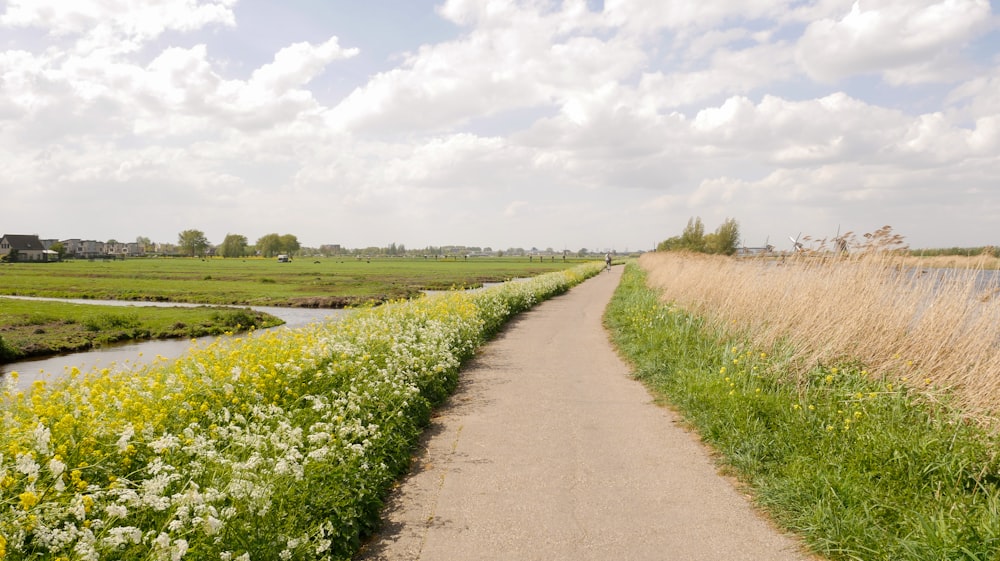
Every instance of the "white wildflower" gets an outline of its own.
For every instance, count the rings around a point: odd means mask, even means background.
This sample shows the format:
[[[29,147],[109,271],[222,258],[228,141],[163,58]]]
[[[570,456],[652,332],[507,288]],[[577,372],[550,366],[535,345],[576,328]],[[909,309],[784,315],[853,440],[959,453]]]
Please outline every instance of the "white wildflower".
[[[22,453],[17,455],[16,460],[16,467],[17,471],[27,476],[29,480],[34,480],[38,478],[39,466],[34,460],[32,455],[27,453]]]
[[[130,423],[124,427],[123,431],[118,440],[116,444],[119,452],[126,452],[129,442],[134,435],[135,431],[133,425]]]
[[[66,464],[56,458],[52,458],[48,463],[48,467],[54,478],[59,478],[64,472],[66,468]]]
[[[174,542],[172,547],[171,556],[171,561],[179,561],[185,555],[188,550],[189,546],[187,541],[183,539],[179,539]]]
[[[113,549],[129,544],[140,544],[142,540],[142,533],[139,528],[128,526],[130,527],[119,527],[111,528],[108,532],[108,536],[103,539],[104,543],[108,545]]]
[[[159,438],[149,443],[149,445],[155,452],[159,453],[179,446],[180,442],[177,436],[168,433],[163,435]]]
[[[223,522],[213,516],[207,516],[204,521],[204,530],[207,535],[216,535],[223,526]]]
[[[48,427],[41,423],[38,423],[33,432],[33,436],[35,441],[35,448],[41,455],[49,455],[49,446],[51,438],[51,433]]]

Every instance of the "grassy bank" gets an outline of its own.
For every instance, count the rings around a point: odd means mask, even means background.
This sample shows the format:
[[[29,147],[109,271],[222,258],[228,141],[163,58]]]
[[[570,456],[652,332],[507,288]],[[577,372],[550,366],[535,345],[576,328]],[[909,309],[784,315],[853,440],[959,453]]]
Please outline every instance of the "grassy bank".
[[[0,413],[0,560],[81,559],[289,560],[348,559],[377,522],[383,497],[408,464],[410,453],[434,406],[455,387],[460,365],[512,316],[600,271],[598,263],[473,293],[454,293],[358,311],[338,322],[267,333],[252,338],[223,340],[192,352],[173,363],[155,365],[119,376],[105,370],[77,373],[56,384],[37,383],[28,394],[7,392]]]
[[[9,295],[137,301],[164,301],[212,304],[335,308],[414,297],[424,290],[445,290],[456,287],[477,287],[486,282],[501,282],[518,277],[528,277],[573,267],[584,261],[574,260],[525,258],[423,259],[413,258],[389,258],[365,260],[350,258],[301,258],[285,264],[272,259],[139,258],[114,261],[75,261],[41,264],[35,262],[0,265],[0,293]]]
[[[246,309],[200,307],[186,308],[138,307],[116,307],[40,301],[27,301],[0,297],[0,362],[7,362],[22,358],[85,350],[110,343],[135,340],[196,337],[234,333],[280,325],[283,321],[271,315]]]
[[[764,346],[753,341],[740,326],[691,314],[683,306],[660,300],[661,289],[648,289],[646,272],[631,264],[605,316],[617,345],[633,364],[637,375],[675,407],[719,454],[720,462],[743,482],[778,524],[803,536],[810,548],[834,560],[994,560],[1000,555],[1000,471],[994,438],[949,405],[945,392],[929,393],[923,379],[909,379],[905,373],[874,375],[861,362],[842,357],[789,369],[795,350],[786,338]],[[683,278],[682,263],[674,263],[673,276]],[[732,280],[719,278],[711,282],[716,286]]]

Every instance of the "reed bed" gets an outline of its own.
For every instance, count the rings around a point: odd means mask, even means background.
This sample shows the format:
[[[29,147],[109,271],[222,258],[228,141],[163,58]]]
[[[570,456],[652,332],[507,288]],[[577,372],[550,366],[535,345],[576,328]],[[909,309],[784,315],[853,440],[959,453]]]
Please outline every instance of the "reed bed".
[[[995,277],[981,268],[954,270],[910,266],[893,252],[871,252],[849,258],[812,255],[791,256],[786,259],[740,259],[676,253],[648,253],[640,259],[650,286],[662,292],[662,298],[703,319],[726,337],[740,337],[783,358],[789,378],[801,384],[802,374],[816,365],[859,364],[870,378],[895,380],[935,400],[947,394],[965,414],[984,420],[995,420],[1000,412],[1000,305]]]

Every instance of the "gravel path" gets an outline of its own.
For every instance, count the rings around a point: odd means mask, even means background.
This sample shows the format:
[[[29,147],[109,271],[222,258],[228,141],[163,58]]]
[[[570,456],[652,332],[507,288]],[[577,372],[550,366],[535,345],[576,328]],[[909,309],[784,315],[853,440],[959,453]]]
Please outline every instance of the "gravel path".
[[[638,560],[787,561],[811,559],[793,539],[781,534],[756,514],[730,481],[718,475],[708,453],[670,411],[658,406],[615,353],[602,326],[602,313],[620,279],[620,266],[520,315],[463,370],[461,386],[435,418],[411,473],[391,497],[384,516],[382,531],[364,549],[357,559],[367,561],[547,560]]]

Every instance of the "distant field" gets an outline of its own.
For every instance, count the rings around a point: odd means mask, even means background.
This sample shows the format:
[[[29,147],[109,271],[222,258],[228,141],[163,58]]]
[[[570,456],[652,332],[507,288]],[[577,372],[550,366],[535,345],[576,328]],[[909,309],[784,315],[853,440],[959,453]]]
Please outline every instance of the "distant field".
[[[0,295],[9,295],[141,301],[164,301],[235,305],[254,305],[333,308],[412,297],[424,290],[439,290],[457,287],[473,288],[488,282],[498,282],[566,269],[587,260],[563,259],[493,258],[448,259],[394,258],[363,260],[344,258],[300,258],[288,263],[280,263],[272,259],[241,259],[157,258],[110,261],[70,261],[58,263],[21,263],[0,265]]]

